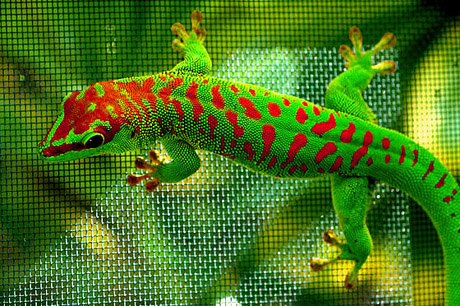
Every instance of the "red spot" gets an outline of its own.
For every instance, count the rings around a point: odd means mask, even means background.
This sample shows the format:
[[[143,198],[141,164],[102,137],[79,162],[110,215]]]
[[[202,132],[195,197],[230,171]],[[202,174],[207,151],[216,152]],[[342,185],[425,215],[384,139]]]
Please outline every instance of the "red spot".
[[[335,143],[333,142],[327,142],[317,153],[315,159],[315,163],[318,164],[325,158],[330,155],[335,153],[337,151],[337,147]]]
[[[391,158],[391,157],[388,153],[385,157],[385,163],[388,164],[390,162]]]
[[[262,126],[262,132],[261,137],[262,135],[263,143],[264,147],[260,158],[256,165],[258,165],[269,155],[271,151],[271,147],[276,136],[276,132],[274,127],[271,125],[267,125]]]
[[[435,186],[435,188],[439,188],[443,186],[445,183],[445,179],[447,175],[447,173],[444,173],[444,174],[440,180]]]
[[[418,151],[416,148],[413,152],[414,156],[412,167],[414,167],[418,160]]]
[[[267,167],[267,169],[270,169],[271,168],[276,164],[277,160],[276,156],[273,156],[270,161]]]
[[[236,112],[229,110],[225,112],[225,115],[230,124],[233,126],[234,132],[234,138],[238,138],[242,136],[244,131],[244,128],[238,125],[237,121],[238,117],[238,115]]]
[[[427,176],[430,172],[433,172],[434,168],[433,163],[434,165],[434,161],[431,161],[431,162],[426,172],[422,178],[422,180],[425,180]]]
[[[210,81],[206,79],[201,82],[204,84],[208,84],[209,82]]]
[[[324,169],[320,168],[317,170],[319,173],[323,173],[326,171]]]
[[[336,122],[333,113],[331,113],[329,118],[326,122],[322,122],[316,123],[315,124],[311,129],[311,131],[321,137],[322,135],[323,134],[327,132],[336,127]]]
[[[197,97],[197,91],[198,85],[196,82],[192,81],[192,82],[186,93],[186,98],[191,102],[193,111],[193,118],[196,123],[199,119],[204,110],[204,109],[201,103]]]
[[[288,164],[292,162],[297,154],[300,150],[301,148],[305,146],[307,142],[307,138],[305,134],[300,133],[295,135],[293,142],[291,144],[289,149],[287,153],[287,158],[285,162],[281,164],[281,168],[284,169]]]
[[[451,217],[456,217],[456,215],[457,214],[453,213],[452,212]]]
[[[293,175],[293,174],[297,168],[297,165],[292,165],[288,171],[289,174],[292,175]]]
[[[286,107],[290,106],[291,102],[287,99],[284,97],[282,97],[283,103],[283,105],[287,106]]]
[[[308,107],[308,102],[306,101],[302,101],[302,104],[306,107]]]
[[[264,95],[265,97],[269,95],[269,92],[265,92]]]
[[[447,203],[448,203],[455,198],[452,197],[454,196],[448,196],[444,198],[443,201]],[[460,229],[459,232],[460,234]]]
[[[225,139],[223,135],[221,135],[221,143],[219,148],[223,151],[225,147]]]
[[[235,139],[232,139],[230,143],[230,147],[232,148],[236,147],[237,143]]]
[[[370,156],[367,162],[368,167],[369,166],[373,164],[373,160]]]
[[[343,158],[341,156],[337,156],[337,157],[334,163],[331,167],[329,171],[327,172],[332,173],[338,171],[339,169],[343,163]]]
[[[401,154],[399,159],[399,163],[400,165],[404,162],[406,154],[405,147],[404,145],[401,145]]]
[[[254,98],[256,93],[254,89],[249,89],[249,92]]]
[[[249,161],[253,161],[253,157],[255,153],[254,149],[253,151],[252,143],[246,141],[243,147],[243,151],[247,153],[248,154],[247,158]]]
[[[172,104],[178,116],[179,122],[183,119],[185,114],[184,113],[181,107],[181,102],[174,98],[172,99],[171,100],[170,96],[172,89],[168,87],[164,87],[159,91],[158,95],[163,102],[164,102],[166,110],[167,111],[170,104]]]
[[[166,82],[166,76],[162,75],[158,77],[160,78],[159,79],[164,82]]]
[[[382,146],[384,149],[388,149],[390,146],[390,142],[388,138],[389,137],[386,137],[382,139]]]
[[[457,192],[457,190],[455,188],[452,193],[454,196]]]
[[[308,119],[308,115],[307,114],[303,108],[299,106],[299,107],[297,111],[296,118],[295,118],[299,123],[304,124],[307,119]]]
[[[273,117],[279,117],[281,112],[280,106],[277,104],[273,102],[268,102],[267,105],[268,110],[269,114]]]
[[[340,139],[343,143],[347,143],[351,142],[353,136],[356,130],[355,124],[351,122],[349,122],[349,127],[342,132],[340,138]]]
[[[234,85],[233,85],[229,88],[235,93],[233,94],[237,94],[240,90]]]
[[[313,111],[316,116],[319,116],[320,114],[320,109],[315,105],[313,105]]]
[[[224,98],[222,96],[219,91],[220,86],[219,84],[217,85],[212,87],[211,90],[212,98],[213,96],[212,102],[216,109],[223,109],[225,106]]]
[[[308,169],[306,165],[305,164],[301,164],[299,168],[300,168],[301,171],[306,172]]]
[[[370,131],[366,131],[366,132],[363,139],[363,144],[359,149],[355,151],[353,155],[351,164],[350,169],[352,169],[356,166],[360,159],[366,155],[368,151],[369,145],[372,143],[373,139],[373,135]]]
[[[247,117],[251,119],[258,120],[262,118],[262,116],[260,112],[255,108],[255,104],[249,99],[245,97],[241,97],[237,99],[239,103],[243,108],[246,108],[246,111],[244,113],[246,116]]]
[[[213,139],[216,137],[214,133],[216,126],[217,128],[218,123],[217,118],[211,114],[209,114],[208,117],[208,125],[210,129],[210,132],[209,137]]]
[[[166,85],[172,89],[176,89],[177,88],[183,83],[183,79],[182,78],[178,78],[172,77],[174,79],[172,80]]]

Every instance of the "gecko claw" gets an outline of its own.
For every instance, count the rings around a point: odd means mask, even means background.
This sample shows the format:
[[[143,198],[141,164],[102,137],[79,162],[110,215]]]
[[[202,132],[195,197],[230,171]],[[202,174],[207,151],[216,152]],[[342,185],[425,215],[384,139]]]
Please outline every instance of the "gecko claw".
[[[147,161],[141,157],[136,158],[135,163],[135,167],[139,169],[149,171],[149,173],[142,175],[137,175],[131,174],[127,176],[127,181],[130,186],[134,186],[137,185],[146,179],[145,189],[150,192],[157,188],[160,183],[159,178],[153,176],[157,168],[163,164],[158,158],[157,153],[153,150],[149,151],[149,156],[152,161],[151,163]]]
[[[179,51],[183,52],[188,40],[194,39],[201,42],[205,41],[206,31],[204,28],[199,27],[203,17],[201,12],[197,11],[192,11],[191,16],[192,29],[188,34],[185,28],[181,23],[176,23],[172,25],[171,30],[176,35],[181,39],[174,39],[172,43],[172,48]]]

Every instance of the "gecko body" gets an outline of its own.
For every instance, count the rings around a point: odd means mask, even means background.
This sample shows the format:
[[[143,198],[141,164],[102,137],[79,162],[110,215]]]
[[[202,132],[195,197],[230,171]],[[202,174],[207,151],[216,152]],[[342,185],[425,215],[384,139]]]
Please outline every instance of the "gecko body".
[[[326,94],[326,108],[293,96],[279,94],[260,87],[216,78],[207,74],[211,68],[211,61],[202,44],[206,32],[198,26],[202,15],[195,11],[192,15],[192,31],[189,35],[179,23],[172,28],[184,41],[174,41],[173,46],[185,53],[185,60],[170,71],[154,75],[99,82],[89,86],[80,92],[73,92],[64,99],[61,113],[43,141],[39,145],[39,155],[47,161],[68,161],[100,154],[119,153],[145,147],[160,139],[171,159],[169,163],[160,162],[155,153],[151,154],[152,164],[140,158],[136,160],[137,168],[149,170],[145,175],[128,177],[128,182],[133,185],[148,179],[146,187],[152,191],[161,183],[177,182],[195,173],[201,164],[196,149],[203,149],[226,157],[256,172],[282,178],[311,178],[328,175],[332,176],[334,206],[348,243],[339,241],[329,230],[325,234],[325,240],[341,249],[343,253],[339,257],[328,260],[311,260],[311,266],[316,271],[339,259],[349,259],[357,262],[344,283],[349,288],[355,286],[358,272],[372,250],[372,242],[364,221],[370,201],[370,178],[383,181],[408,193],[422,206],[432,220],[439,234],[444,249],[447,285],[446,301],[451,305],[460,302],[460,188],[451,174],[429,151],[398,132],[380,127],[376,123],[375,117],[363,100],[361,94],[376,73],[394,71],[394,63],[386,62],[373,66],[370,57],[380,50],[395,44],[395,37],[388,33],[371,52],[361,53],[361,34],[355,27],[349,33],[357,54],[346,47],[341,47],[340,53],[347,61],[348,70],[332,81]]]

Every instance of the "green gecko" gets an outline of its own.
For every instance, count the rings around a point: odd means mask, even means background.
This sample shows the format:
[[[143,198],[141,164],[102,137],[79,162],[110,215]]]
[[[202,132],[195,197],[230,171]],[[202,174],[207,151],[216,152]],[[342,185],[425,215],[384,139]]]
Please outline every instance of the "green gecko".
[[[339,48],[348,69],[331,82],[326,93],[325,108],[293,96],[279,94],[260,87],[221,79],[208,75],[211,69],[211,60],[203,44],[206,33],[199,25],[203,16],[197,10],[191,14],[192,31],[188,34],[182,24],[175,23],[171,30],[181,38],[173,40],[173,48],[183,52],[186,58],[170,71],[153,75],[98,82],[79,92],[72,92],[64,98],[61,113],[39,146],[39,156],[45,160],[60,162],[79,159],[106,153],[119,153],[146,147],[160,138],[171,160],[163,163],[152,150],[150,163],[141,158],[136,159],[135,166],[148,172],[144,175],[128,175],[128,184],[135,185],[146,179],[146,189],[152,191],[161,183],[173,183],[187,178],[198,170],[201,162],[195,150],[202,149],[227,157],[256,172],[282,178],[313,178],[327,175],[332,177],[332,190],[334,206],[347,243],[339,241],[329,230],[324,233],[325,241],[341,249],[341,256],[328,260],[311,260],[311,267],[316,271],[341,258],[357,262],[345,280],[345,287],[350,288],[355,286],[359,270],[372,250],[372,241],[365,223],[365,219],[370,200],[370,190],[375,179],[403,190],[416,200],[428,214],[437,229],[444,251],[447,287],[446,305],[460,305],[460,201],[459,186],[446,167],[427,150],[400,133],[377,126],[374,115],[362,98],[362,92],[377,73],[392,73],[396,68],[391,60],[372,66],[372,56],[383,49],[392,47],[396,41],[394,35],[387,33],[372,50],[362,52],[362,38],[358,28],[351,28],[350,37],[356,52],[345,46]]]

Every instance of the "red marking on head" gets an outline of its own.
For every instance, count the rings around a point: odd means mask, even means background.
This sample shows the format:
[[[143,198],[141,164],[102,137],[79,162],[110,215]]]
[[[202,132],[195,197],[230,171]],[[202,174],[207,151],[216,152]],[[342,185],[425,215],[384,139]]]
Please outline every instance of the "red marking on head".
[[[335,143],[333,142],[327,142],[317,153],[315,159],[315,163],[318,164],[325,158],[330,155],[335,153],[337,151],[337,147]]]
[[[328,172],[330,173],[337,172],[343,163],[343,158],[341,156],[337,156],[337,157],[334,163],[331,167],[329,171]]]
[[[242,135],[243,137],[244,129],[244,128],[238,125],[238,114],[235,112],[231,110],[229,110],[225,112],[225,115],[228,121],[232,126],[234,130],[234,138],[240,138]]]
[[[255,105],[252,100],[249,99],[245,97],[239,97],[238,100],[239,104],[244,108],[247,110],[243,113],[250,119],[257,120],[260,120],[262,117],[261,113],[255,108]]]
[[[321,137],[323,134],[327,132],[336,127],[336,122],[335,117],[333,113],[331,113],[329,118],[326,122],[322,122],[316,123],[315,124],[311,129],[311,131]]]
[[[281,164],[281,168],[284,169],[288,164],[292,162],[297,154],[300,150],[302,148],[306,145],[308,140],[307,139],[306,135],[302,133],[298,133],[300,134],[296,134],[293,140],[287,153],[287,157],[286,161]]]
[[[282,97],[283,103],[283,105],[287,107],[290,106],[291,102],[287,99],[284,97]]]
[[[265,124],[262,128],[262,133],[261,135],[263,142],[264,147],[260,158],[257,163],[258,166],[271,152],[271,147],[274,141],[276,136],[276,132],[275,128],[271,125]]]
[[[382,142],[382,145],[383,149],[388,149],[390,146],[390,141],[388,137],[384,137],[381,142]]]
[[[269,102],[271,101],[267,102],[267,106],[269,114],[273,117],[279,117],[281,113],[281,110],[279,105],[273,102]]]
[[[254,89],[250,88],[252,89],[249,89],[249,93],[254,97],[255,97],[256,93]]]
[[[269,95],[269,92],[265,91],[267,92],[264,92],[264,95],[265,97]]]
[[[179,78],[176,78],[172,76],[171,75],[172,79],[172,80],[166,85],[172,89],[175,89],[179,87],[183,83],[183,79],[178,77]]]
[[[307,119],[308,119],[308,115],[303,108],[299,106],[298,110],[297,111],[295,119],[299,122],[299,123],[304,124]]]
[[[299,167],[301,171],[305,172],[309,169],[308,168],[305,164],[301,164]]]
[[[444,173],[442,177],[439,181],[435,186],[435,188],[442,188],[440,187],[444,186],[445,182],[445,179],[447,175],[447,173]]]
[[[313,105],[313,111],[316,116],[319,116],[321,112],[319,108],[315,105]]]
[[[416,148],[413,152],[414,156],[412,167],[414,167],[418,160],[418,151]]]
[[[340,139],[343,143],[347,143],[351,142],[353,136],[356,130],[356,127],[354,123],[350,122],[349,123],[349,127],[342,132],[340,138]]]
[[[190,101],[192,105],[193,119],[196,123],[197,122],[204,111],[204,109],[200,101],[197,97],[197,92],[198,92],[197,88],[200,85],[195,82],[193,80],[189,88],[187,89],[185,97]]]
[[[249,161],[253,161],[253,157],[255,153],[254,149],[253,151],[252,143],[246,141],[243,147],[243,151],[247,153],[248,154],[247,158]]]
[[[211,114],[209,114],[208,117],[208,125],[210,129],[209,137],[212,139],[214,139],[216,137],[214,133],[216,126],[217,128],[218,123],[217,118]]]
[[[230,88],[234,93],[235,94],[236,94],[240,91],[234,84],[233,85],[232,84]]]
[[[369,157],[367,163],[368,167],[369,166],[373,164],[373,161],[372,157]]]
[[[390,162],[391,158],[392,157],[388,154],[386,155],[385,156],[385,163],[388,164]]]
[[[216,109],[223,109],[225,106],[224,98],[223,97],[219,91],[220,86],[219,84],[217,85],[212,87],[211,90],[212,98],[213,96],[212,102]]]
[[[305,105],[303,106],[308,107],[308,102],[306,101],[302,101],[302,105]]]
[[[400,165],[404,162],[406,154],[405,147],[404,145],[401,145],[401,154],[399,159],[399,163]]]
[[[172,104],[176,113],[177,113],[179,122],[180,120],[181,122],[185,115],[183,110],[182,109],[180,101],[174,98],[171,99],[170,94],[171,96],[172,89],[168,87],[164,87],[159,90],[158,95],[163,102],[164,102],[166,111],[168,110],[170,104]]]
[[[373,139],[373,135],[370,131],[366,131],[364,136],[363,139],[363,145],[358,149],[354,152],[350,168],[351,170],[356,166],[360,159],[364,157],[368,152],[369,146],[372,143]]]
[[[434,161],[431,161],[431,162],[426,172],[422,178],[422,180],[425,180],[429,173],[433,172],[434,168]]]
[[[219,148],[220,148],[221,151],[223,151],[225,147],[225,140],[224,135],[221,135],[221,139]]]
[[[288,172],[290,175],[294,175],[293,174],[297,168],[297,165],[293,165],[289,168]]]
[[[273,167],[277,163],[277,159],[276,156],[273,156],[270,161],[268,165],[267,164],[267,169],[269,169]]]

